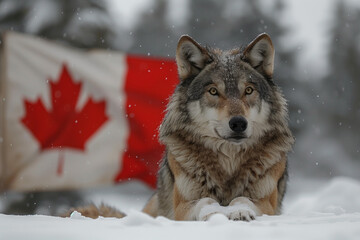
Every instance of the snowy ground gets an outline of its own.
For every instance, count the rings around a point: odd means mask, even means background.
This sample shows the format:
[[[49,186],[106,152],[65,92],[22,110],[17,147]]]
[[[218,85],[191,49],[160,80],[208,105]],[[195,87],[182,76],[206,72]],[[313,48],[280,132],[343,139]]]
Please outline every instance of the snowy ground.
[[[328,181],[300,180],[294,180],[290,183],[288,195],[285,202],[284,214],[280,216],[262,216],[251,222],[236,222],[228,221],[224,216],[216,215],[207,222],[175,222],[161,217],[154,219],[138,211],[152,192],[138,183],[131,183],[123,185],[120,194],[103,192],[100,196],[90,191],[84,194],[97,203],[103,201],[109,203],[126,211],[129,215],[122,219],[106,219],[102,218],[94,220],[75,215],[71,218],[66,219],[39,215],[35,216],[24,216],[0,215],[0,239],[94,239],[217,239],[303,239],[340,239],[359,239],[360,233],[360,182],[354,179],[338,177]]]

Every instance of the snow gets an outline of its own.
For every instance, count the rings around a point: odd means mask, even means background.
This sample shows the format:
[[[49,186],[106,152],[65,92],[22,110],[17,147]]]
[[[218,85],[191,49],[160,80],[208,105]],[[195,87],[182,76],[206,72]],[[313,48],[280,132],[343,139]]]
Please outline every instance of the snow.
[[[139,212],[133,212],[128,217],[121,219],[98,219],[94,220],[86,219],[63,219],[54,217],[42,216],[20,217],[22,216],[8,216],[0,215],[0,221],[4,222],[0,227],[2,239],[78,239],[193,239],[229,239],[235,238],[258,239],[355,239],[360,235],[359,222],[360,224],[360,214],[347,214],[339,217],[335,217],[331,215],[315,215],[304,218],[293,216],[278,216],[274,217],[264,216],[252,222],[240,222],[228,221],[223,215],[216,215],[207,222],[174,222],[161,217],[153,219]]]
[[[360,213],[360,182],[349,178],[341,177],[337,177],[331,181],[324,187],[315,193],[313,192],[308,193],[304,193],[297,198],[285,211],[289,214],[295,214],[300,215],[318,213],[327,213],[339,215],[347,213],[357,212]]]
[[[82,216],[78,213],[73,213],[70,218],[62,218],[39,215],[31,216],[17,216],[0,214],[0,233],[1,239],[54,239],[158,239],[208,239],[232,239],[236,238],[253,239],[324,239],[328,240],[335,239],[358,239],[360,232],[360,181],[344,177],[339,177],[325,181],[296,179],[290,186],[289,195],[285,202],[284,214],[279,216],[262,216],[251,222],[231,221],[221,214],[215,214],[206,222],[180,222],[169,220],[163,217],[153,218],[132,208],[135,199],[140,203],[144,204],[151,191],[139,183],[124,184],[125,194],[114,193],[102,194],[104,202],[112,204],[109,200],[123,202],[122,211],[131,206],[127,211],[128,216],[122,219],[106,218],[90,219]],[[91,196],[98,201],[100,197]]]

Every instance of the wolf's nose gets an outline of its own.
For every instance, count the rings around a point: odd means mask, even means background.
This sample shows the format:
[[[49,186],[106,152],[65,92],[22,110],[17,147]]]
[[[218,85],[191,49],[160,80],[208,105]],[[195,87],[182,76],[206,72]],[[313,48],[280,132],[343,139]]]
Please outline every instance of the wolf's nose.
[[[236,117],[231,118],[229,122],[230,129],[237,133],[240,133],[246,130],[247,126],[247,121],[244,117],[240,116],[236,116]]]

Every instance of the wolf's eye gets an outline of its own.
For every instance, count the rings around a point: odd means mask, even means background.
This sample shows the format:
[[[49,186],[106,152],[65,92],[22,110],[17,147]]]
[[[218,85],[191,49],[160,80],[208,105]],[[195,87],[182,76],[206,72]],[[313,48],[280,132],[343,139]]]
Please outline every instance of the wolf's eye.
[[[213,87],[209,89],[209,93],[212,95],[218,95],[218,90],[215,88]]]
[[[245,94],[248,95],[249,95],[253,92],[253,88],[251,87],[247,87],[245,90]]]

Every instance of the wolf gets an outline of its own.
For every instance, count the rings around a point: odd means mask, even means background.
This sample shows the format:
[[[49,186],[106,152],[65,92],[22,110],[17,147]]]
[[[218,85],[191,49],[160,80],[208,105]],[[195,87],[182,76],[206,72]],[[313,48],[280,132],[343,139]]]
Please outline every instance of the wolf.
[[[232,220],[241,220],[250,221],[263,214],[272,215],[281,214],[281,204],[285,193],[288,176],[287,169],[287,156],[294,142],[294,138],[288,126],[288,117],[287,104],[279,88],[273,79],[274,61],[275,50],[269,35],[263,32],[244,48],[237,48],[225,51],[202,46],[188,35],[181,36],[176,51],[176,59],[180,81],[169,101],[163,121],[159,129],[159,140],[166,148],[158,174],[157,190],[142,210],[153,217],[162,216],[176,220],[208,220],[213,214],[221,214]],[[88,217],[107,216],[121,217],[125,215],[109,206],[91,206],[75,209]]]

